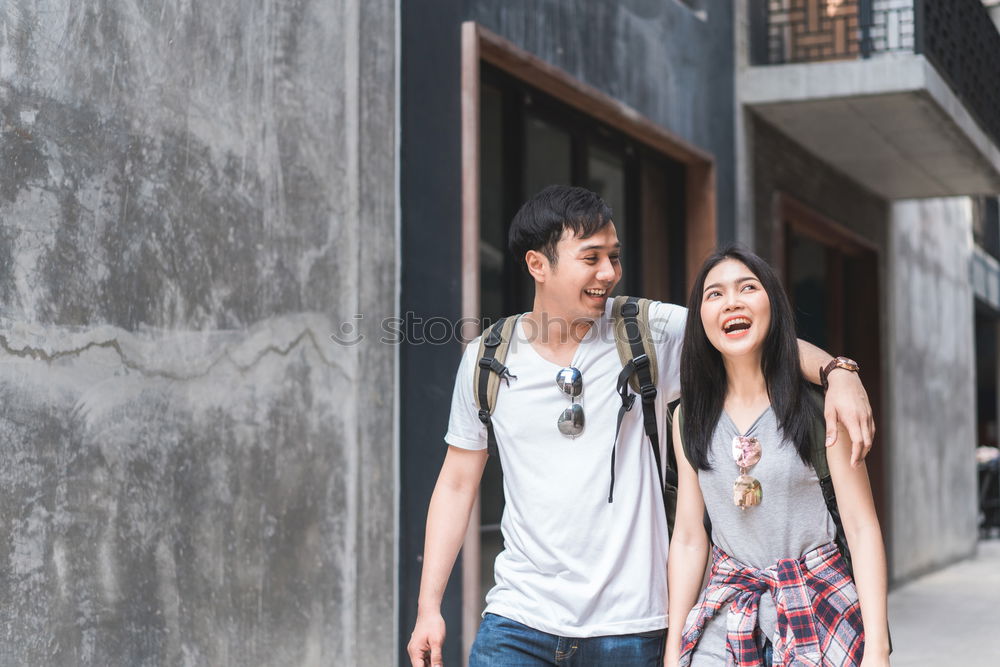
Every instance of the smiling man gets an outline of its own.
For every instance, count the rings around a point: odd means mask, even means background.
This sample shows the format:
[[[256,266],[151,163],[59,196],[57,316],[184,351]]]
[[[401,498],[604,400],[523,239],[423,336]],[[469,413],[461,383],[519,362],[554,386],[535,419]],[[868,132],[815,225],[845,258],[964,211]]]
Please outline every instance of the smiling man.
[[[615,385],[622,368],[612,329],[610,293],[621,279],[621,248],[608,205],[597,195],[580,187],[550,186],[525,203],[511,223],[509,247],[533,278],[536,287],[532,310],[516,320],[505,362],[510,374],[500,389],[491,422],[504,474],[505,506],[501,526],[505,546],[495,562],[494,579],[469,665],[616,665],[624,667],[661,664],[667,617],[666,563],[668,535],[661,488],[652,449],[645,445],[641,410],[626,412],[617,437],[617,458],[612,458],[620,400]],[[462,542],[487,458],[488,429],[480,419],[473,384],[479,353],[479,339],[467,346],[457,374],[446,441],[449,448],[429,506],[417,620],[407,649],[413,666],[440,665],[446,626],[439,610],[444,590]],[[666,405],[678,397],[680,348],[688,311],[680,306],[655,302],[648,312],[658,363],[657,433],[665,434]],[[827,398],[828,433],[835,433],[838,419],[848,426],[860,457],[870,447],[873,428],[867,397],[855,372],[830,373]],[[811,381],[819,381],[819,368],[845,368],[825,353],[803,342],[799,347],[804,372]],[[606,488],[615,471],[618,476],[612,503]]]

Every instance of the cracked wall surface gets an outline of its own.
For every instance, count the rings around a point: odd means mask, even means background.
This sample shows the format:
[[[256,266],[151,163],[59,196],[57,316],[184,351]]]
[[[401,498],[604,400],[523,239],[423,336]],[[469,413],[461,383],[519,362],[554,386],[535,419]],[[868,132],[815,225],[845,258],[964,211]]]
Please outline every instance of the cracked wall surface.
[[[161,0],[9,0],[0,5],[0,442],[0,665],[388,665],[394,656],[370,648],[394,646],[395,351],[385,344],[336,345],[329,335],[360,312],[367,327],[396,312],[396,165],[395,2],[296,0]]]

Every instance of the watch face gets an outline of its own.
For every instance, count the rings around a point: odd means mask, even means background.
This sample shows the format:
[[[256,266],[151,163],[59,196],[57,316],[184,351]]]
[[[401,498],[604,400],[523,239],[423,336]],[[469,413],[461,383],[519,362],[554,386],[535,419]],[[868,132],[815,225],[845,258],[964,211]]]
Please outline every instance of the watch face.
[[[859,370],[859,366],[856,361],[845,357],[836,357],[836,365],[841,368],[848,370],[855,371],[855,372]]]

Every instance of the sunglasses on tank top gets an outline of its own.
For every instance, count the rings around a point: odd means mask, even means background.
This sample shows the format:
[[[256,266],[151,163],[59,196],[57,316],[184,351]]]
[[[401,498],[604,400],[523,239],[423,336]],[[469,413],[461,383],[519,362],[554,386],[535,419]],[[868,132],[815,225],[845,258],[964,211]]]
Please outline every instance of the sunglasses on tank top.
[[[762,488],[760,482],[753,477],[747,475],[747,471],[761,459],[762,450],[759,440],[755,437],[735,436],[732,441],[732,453],[740,473],[733,485],[733,494],[734,504],[742,510],[762,503]]]

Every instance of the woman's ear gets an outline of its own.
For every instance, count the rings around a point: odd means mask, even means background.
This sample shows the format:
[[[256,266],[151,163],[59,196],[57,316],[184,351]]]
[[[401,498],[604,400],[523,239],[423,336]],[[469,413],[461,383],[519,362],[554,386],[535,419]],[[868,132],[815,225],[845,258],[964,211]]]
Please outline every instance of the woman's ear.
[[[543,253],[533,250],[529,250],[526,254],[525,259],[528,271],[536,283],[543,283],[551,268],[548,258]]]

